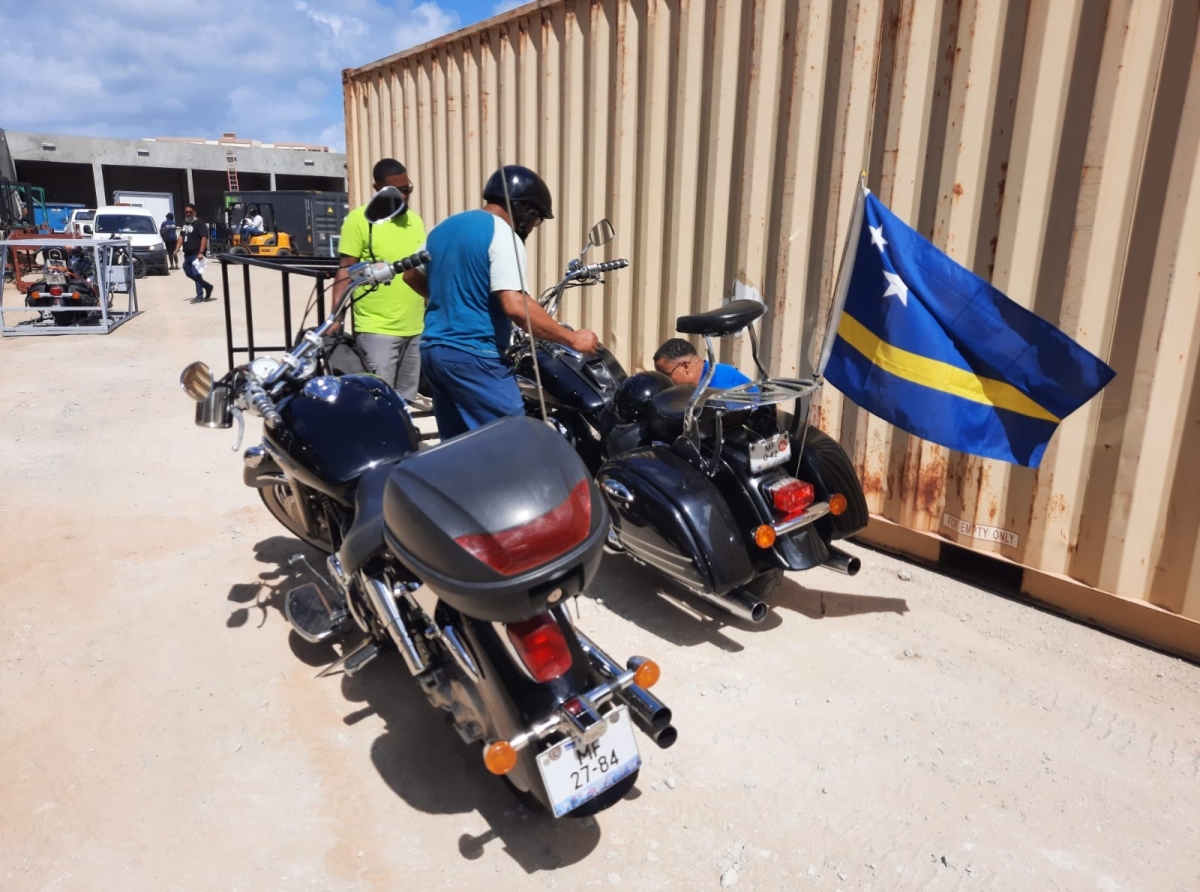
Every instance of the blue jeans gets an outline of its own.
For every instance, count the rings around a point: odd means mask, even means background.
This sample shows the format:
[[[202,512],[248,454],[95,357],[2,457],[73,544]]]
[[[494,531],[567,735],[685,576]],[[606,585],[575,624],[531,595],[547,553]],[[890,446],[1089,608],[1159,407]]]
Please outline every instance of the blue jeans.
[[[185,275],[193,280],[196,286],[196,298],[203,299],[207,291],[213,290],[211,284],[207,283],[200,274],[195,271],[193,264],[199,256],[195,254],[187,254],[184,259],[183,268]]]
[[[431,389],[434,413],[441,439],[446,440],[504,417],[524,414],[524,406],[513,371],[498,358],[485,357],[444,345],[421,345],[421,365]]]

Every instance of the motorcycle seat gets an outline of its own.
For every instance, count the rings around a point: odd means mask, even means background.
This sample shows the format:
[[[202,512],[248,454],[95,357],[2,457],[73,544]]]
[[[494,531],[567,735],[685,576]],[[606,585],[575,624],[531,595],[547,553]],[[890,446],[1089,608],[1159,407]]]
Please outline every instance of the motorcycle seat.
[[[732,301],[720,307],[703,312],[677,317],[676,330],[680,333],[716,337],[732,334],[746,327],[763,315],[766,309],[764,304],[752,299],[742,299]]]
[[[682,434],[686,407],[695,389],[692,385],[681,385],[668,388],[656,394],[651,403],[651,407],[646,420],[651,439],[662,442],[672,442]]]
[[[695,388],[691,385],[680,385],[663,390],[654,397],[646,422],[650,438],[655,441],[669,443],[682,435],[686,408]],[[748,408],[732,412],[709,409],[706,404],[702,404],[697,415],[701,436],[715,436],[715,418],[719,411],[723,417],[724,429],[727,431],[736,425],[744,423],[752,410]],[[722,391],[709,389],[706,393],[710,396],[719,395]]]
[[[384,463],[366,472],[358,481],[355,493],[355,512],[353,521],[339,551],[339,558],[346,574],[357,572],[384,543],[383,499],[387,478],[394,467],[394,463]]]

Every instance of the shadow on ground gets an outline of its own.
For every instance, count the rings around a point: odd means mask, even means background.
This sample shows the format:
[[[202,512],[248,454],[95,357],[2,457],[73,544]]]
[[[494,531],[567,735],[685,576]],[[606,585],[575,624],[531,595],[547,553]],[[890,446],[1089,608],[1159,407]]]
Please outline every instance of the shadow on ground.
[[[729,652],[744,650],[743,645],[723,633],[728,627],[755,632],[768,632],[782,625],[780,611],[791,611],[815,619],[843,617],[872,613],[906,614],[908,607],[905,599],[840,593],[807,588],[786,577],[768,600],[771,609],[763,623],[756,624],[741,620],[683,589],[662,574],[621,555],[605,555],[600,570],[586,593],[621,617],[628,619],[655,635],[679,646],[710,644]]]
[[[350,726],[373,714],[384,720],[385,730],[371,745],[371,759],[384,782],[412,808],[433,815],[480,813],[489,828],[480,835],[463,834],[458,841],[459,854],[472,861],[501,850],[529,874],[574,864],[588,856],[600,842],[600,825],[594,818],[558,819],[523,806],[503,781],[485,770],[479,745],[462,743],[447,714],[432,708],[397,654],[388,650],[353,678],[340,672],[342,691],[351,708],[343,721]],[[258,627],[265,625],[273,608],[284,623],[283,602],[288,589],[313,580],[302,564],[290,566],[291,555],[304,554],[318,571],[323,571],[323,555],[296,539],[278,535],[255,545],[256,558],[268,567],[255,582],[235,584],[227,597],[237,605],[226,622],[231,629],[246,625],[253,611],[262,612]],[[311,644],[289,629],[292,652],[308,666],[325,667],[362,640],[357,634],[341,644]],[[632,799],[640,795],[636,788],[625,798]]]

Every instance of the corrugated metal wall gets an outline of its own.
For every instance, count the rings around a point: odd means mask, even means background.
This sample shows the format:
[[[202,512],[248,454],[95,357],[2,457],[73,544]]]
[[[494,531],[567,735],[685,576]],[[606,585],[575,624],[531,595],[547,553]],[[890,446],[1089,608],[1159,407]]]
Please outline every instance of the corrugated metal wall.
[[[628,256],[632,268],[565,307],[564,321],[594,328],[629,367],[644,368],[681,313],[715,306],[741,283],[762,293],[771,308],[762,331],[770,370],[787,376],[810,371],[860,174],[887,205],[957,259],[1109,361],[1119,375],[1103,394],[1063,424],[1038,472],[966,456],[909,436],[867,415],[827,386],[819,420],[854,453],[873,511],[910,529],[937,533],[970,547],[1200,620],[1200,475],[1190,471],[1200,443],[1200,388],[1196,388],[1200,318],[1200,2],[1186,0],[544,0],[440,41],[345,74],[348,152],[353,198],[364,200],[374,159],[394,155],[410,166],[418,186],[414,202],[430,224],[479,203],[479,190],[501,147],[505,161],[525,163],[545,175],[556,197],[556,218],[532,239],[531,266],[539,283],[551,283],[597,217],[609,216],[618,234],[606,256]],[[725,359],[749,366],[745,339],[724,344]]]

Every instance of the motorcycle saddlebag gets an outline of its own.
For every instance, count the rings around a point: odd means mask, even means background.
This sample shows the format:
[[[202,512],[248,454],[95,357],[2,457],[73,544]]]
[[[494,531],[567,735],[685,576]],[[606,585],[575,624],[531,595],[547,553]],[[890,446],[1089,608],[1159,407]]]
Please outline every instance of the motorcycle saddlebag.
[[[702,591],[721,594],[750,581],[755,572],[748,555],[745,535],[720,490],[711,479],[663,445],[654,445],[618,454],[603,465],[596,478],[604,490],[607,480],[629,492],[626,500],[609,494],[621,543],[638,558]]]
[[[513,622],[529,619],[563,597],[578,594],[598,570],[609,523],[608,511],[586,468],[567,441],[546,424],[527,417],[510,416],[402,460],[392,472],[383,492],[385,539],[390,550],[448,605],[468,616],[484,621]]]

